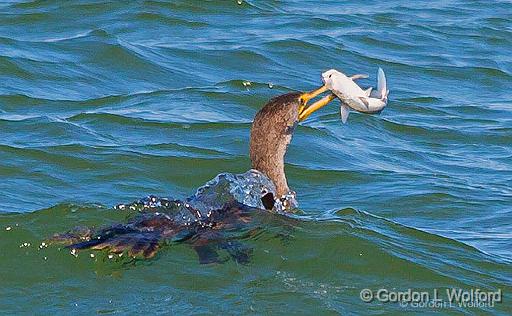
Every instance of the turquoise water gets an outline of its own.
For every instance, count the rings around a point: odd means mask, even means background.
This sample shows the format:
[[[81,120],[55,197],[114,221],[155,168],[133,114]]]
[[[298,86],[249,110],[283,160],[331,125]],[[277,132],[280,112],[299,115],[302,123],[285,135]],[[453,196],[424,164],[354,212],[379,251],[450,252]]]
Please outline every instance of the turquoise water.
[[[92,313],[205,313],[394,314],[406,311],[463,314],[508,314],[512,309],[509,297],[512,292],[512,103],[509,92],[512,85],[512,3],[508,1],[366,1],[242,1],[134,1],[130,2],[78,1],[1,2],[0,7],[0,110],[0,250],[0,310],[8,315],[15,312]],[[360,83],[372,86],[378,66],[385,70],[391,92],[388,107],[379,115],[351,114],[347,124],[341,124],[337,101],[314,114],[297,129],[287,155],[286,169],[290,187],[296,191],[303,215],[290,220],[276,215],[257,219],[248,229],[258,233],[233,232],[253,253],[248,266],[229,260],[222,264],[200,265],[194,252],[187,244],[167,244],[152,261],[111,260],[102,252],[83,252],[76,258],[58,247],[39,247],[47,237],[77,225],[102,226],[125,220],[127,215],[110,207],[149,195],[184,198],[221,172],[243,172],[249,169],[248,146],[250,124],[254,115],[270,97],[294,90],[312,90],[320,85],[320,73],[330,68],[373,76]],[[396,303],[363,302],[358,295],[363,288],[431,291],[454,288],[502,291],[505,300],[494,307],[417,308]]]

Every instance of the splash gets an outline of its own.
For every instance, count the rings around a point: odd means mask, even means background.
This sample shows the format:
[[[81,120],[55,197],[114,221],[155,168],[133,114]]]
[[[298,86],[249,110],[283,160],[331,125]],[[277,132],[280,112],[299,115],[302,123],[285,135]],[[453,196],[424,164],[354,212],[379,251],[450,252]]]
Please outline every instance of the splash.
[[[149,196],[129,205],[121,204],[116,206],[117,209],[123,209],[128,208],[139,211],[150,208],[184,207],[188,209],[193,209],[200,213],[196,217],[207,218],[213,211],[221,209],[227,205],[236,202],[252,208],[265,209],[279,213],[285,212],[297,207],[296,194],[292,191],[280,197],[277,198],[275,184],[265,175],[256,169],[252,169],[242,174],[221,173],[204,185],[198,188],[195,194],[188,198],[183,202],[153,196]]]
[[[250,207],[262,209],[266,209],[281,213],[297,207],[296,194],[292,192],[277,198],[275,184],[265,175],[256,169],[252,169],[242,174],[222,173],[198,189],[195,195],[187,199],[186,201],[198,209],[210,211],[221,208],[228,203],[235,201]],[[266,200],[271,199],[270,203]]]
[[[275,187],[271,180],[259,171],[253,169],[241,174],[221,173],[201,187],[197,191],[194,195],[187,199],[187,202],[194,206],[195,208],[209,211],[221,208],[232,201],[236,201],[247,206],[262,209],[266,208],[261,198],[270,193],[275,196]]]

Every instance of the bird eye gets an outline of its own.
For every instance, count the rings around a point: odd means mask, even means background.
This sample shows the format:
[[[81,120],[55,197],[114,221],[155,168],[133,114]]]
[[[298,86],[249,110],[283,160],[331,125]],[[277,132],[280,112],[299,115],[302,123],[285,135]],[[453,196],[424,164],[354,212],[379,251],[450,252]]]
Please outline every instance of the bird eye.
[[[332,74],[330,74],[329,77],[330,79],[332,76]]]

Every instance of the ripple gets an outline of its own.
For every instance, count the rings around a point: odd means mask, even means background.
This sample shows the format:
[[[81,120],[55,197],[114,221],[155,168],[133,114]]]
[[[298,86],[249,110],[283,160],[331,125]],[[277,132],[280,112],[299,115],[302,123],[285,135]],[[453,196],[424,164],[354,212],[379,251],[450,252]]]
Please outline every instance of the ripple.
[[[177,25],[197,28],[210,26],[207,22],[191,21],[167,16],[160,13],[148,12],[141,12],[136,14],[135,13],[135,18],[144,21],[164,23],[175,26]]]
[[[224,122],[203,122],[199,121],[193,122],[187,121],[186,123],[177,122],[157,121],[122,115],[109,113],[81,113],[68,118],[68,120],[72,122],[91,123],[95,123],[99,124],[104,123],[112,123],[130,126],[142,126],[166,128],[176,128],[192,130],[203,130],[205,131],[213,129],[223,129],[231,127],[235,128],[244,127],[248,127],[250,123]]]
[[[94,30],[93,30],[77,33],[73,35],[68,35],[63,37],[51,38],[42,39],[41,42],[50,42],[48,43],[59,42],[70,41],[78,39],[82,39],[87,38],[87,39],[96,38],[108,38],[110,37],[109,33],[104,30],[100,29],[96,29]]]
[[[252,1],[243,1],[243,5],[238,5],[236,1],[225,1],[227,2],[219,1],[214,1],[198,4],[180,1],[171,3],[162,1],[152,0],[145,0],[144,3],[153,6],[164,9],[172,10],[170,11],[175,12],[183,12],[187,14],[202,14],[206,13],[231,12],[238,12],[241,10],[254,9],[258,7],[254,5],[253,6]]]

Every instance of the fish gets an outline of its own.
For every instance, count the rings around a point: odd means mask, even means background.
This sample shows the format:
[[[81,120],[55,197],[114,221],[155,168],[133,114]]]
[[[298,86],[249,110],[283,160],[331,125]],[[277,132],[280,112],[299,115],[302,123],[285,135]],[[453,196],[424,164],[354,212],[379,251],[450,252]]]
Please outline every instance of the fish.
[[[325,87],[331,91],[341,102],[340,112],[342,121],[345,124],[349,115],[350,109],[363,113],[367,113],[371,114],[380,113],[387,104],[389,92],[384,71],[379,67],[377,75],[377,89],[369,88],[364,90],[354,81],[359,79],[368,78],[368,76],[363,74],[357,74],[350,77],[337,70],[332,69],[322,73],[322,78]]]

